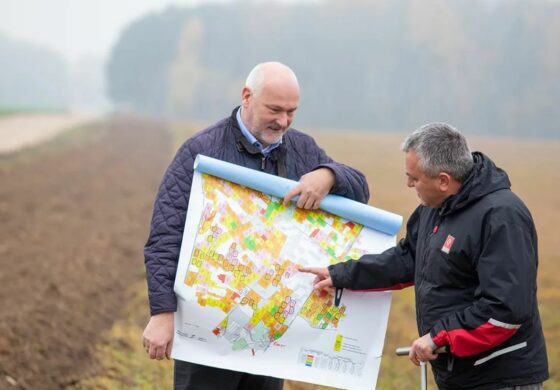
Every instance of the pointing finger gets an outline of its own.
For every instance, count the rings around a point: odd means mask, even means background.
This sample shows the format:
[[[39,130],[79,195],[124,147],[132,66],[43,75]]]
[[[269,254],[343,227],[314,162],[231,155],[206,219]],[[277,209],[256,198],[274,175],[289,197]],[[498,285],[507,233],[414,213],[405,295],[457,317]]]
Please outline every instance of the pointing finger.
[[[298,270],[301,272],[307,273],[311,273],[316,275],[320,274],[319,273],[320,268],[314,267],[300,267]]]

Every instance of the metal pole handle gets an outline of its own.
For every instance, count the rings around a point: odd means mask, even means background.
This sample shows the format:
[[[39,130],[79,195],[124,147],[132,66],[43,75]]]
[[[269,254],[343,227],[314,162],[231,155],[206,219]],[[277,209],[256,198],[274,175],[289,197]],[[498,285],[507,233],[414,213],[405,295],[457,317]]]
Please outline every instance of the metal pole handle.
[[[395,352],[397,356],[408,356],[409,353],[411,349],[411,347],[400,347],[396,348]]]
[[[420,364],[420,371],[421,381],[420,379],[421,385],[421,390],[427,390],[427,363],[423,361],[421,361]]]
[[[420,390],[427,390],[427,363],[422,361],[420,363]],[[395,352],[397,356],[408,356],[408,355],[412,347],[400,347],[396,348]],[[447,353],[447,346],[443,346],[438,348],[433,352],[438,354],[441,353]]]
[[[395,352],[397,356],[408,356],[409,353],[411,349],[411,347],[400,347],[396,348]],[[433,351],[437,354],[443,353],[448,353],[447,346],[442,346]]]

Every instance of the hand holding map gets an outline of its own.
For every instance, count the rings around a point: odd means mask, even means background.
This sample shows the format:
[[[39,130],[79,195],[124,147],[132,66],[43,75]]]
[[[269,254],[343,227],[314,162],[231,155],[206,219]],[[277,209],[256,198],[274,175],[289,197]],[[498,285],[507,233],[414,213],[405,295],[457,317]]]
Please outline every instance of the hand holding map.
[[[296,196],[299,196],[296,203],[297,207],[305,209],[318,209],[322,200],[328,193],[336,182],[334,173],[328,168],[321,168],[310,172],[302,176],[298,184],[287,193],[283,200],[283,205],[287,206],[289,201]]]

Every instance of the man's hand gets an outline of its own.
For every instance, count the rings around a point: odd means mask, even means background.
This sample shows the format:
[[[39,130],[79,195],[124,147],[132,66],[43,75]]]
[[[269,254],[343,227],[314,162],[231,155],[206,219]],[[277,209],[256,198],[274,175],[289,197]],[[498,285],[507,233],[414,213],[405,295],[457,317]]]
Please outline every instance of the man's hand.
[[[152,359],[162,360],[164,357],[170,359],[174,330],[174,325],[173,312],[168,313],[162,313],[152,316],[143,333],[143,345],[151,360]]]
[[[284,207],[286,206],[292,198],[299,195],[297,202],[297,207],[305,209],[318,209],[321,202],[336,182],[335,176],[331,169],[327,168],[320,168],[302,176],[300,179],[298,184],[287,193],[283,200]]]
[[[311,273],[315,275],[314,283],[314,289],[319,296],[324,290],[330,293],[334,293],[334,287],[329,272],[327,268],[309,267],[302,267],[298,269],[300,272]]]
[[[434,353],[434,345],[431,338],[429,333],[415,340],[412,344],[409,354],[409,358],[412,363],[418,366],[420,365],[420,362],[425,362],[431,360],[435,360],[438,356],[438,354]]]

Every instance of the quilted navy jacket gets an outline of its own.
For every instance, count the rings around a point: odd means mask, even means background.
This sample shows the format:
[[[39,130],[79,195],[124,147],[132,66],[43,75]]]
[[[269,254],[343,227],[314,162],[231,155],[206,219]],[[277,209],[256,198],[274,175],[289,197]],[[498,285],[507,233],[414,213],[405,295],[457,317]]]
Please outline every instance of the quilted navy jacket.
[[[446,199],[442,206],[436,209],[420,205],[408,220],[406,237],[396,246],[378,255],[366,255],[358,260],[329,266],[334,286],[358,289],[388,289],[415,284],[417,324],[420,336],[429,333],[437,346],[447,346],[450,352],[431,362],[438,388],[442,390],[469,389],[483,390],[538,383],[548,379],[548,368],[545,342],[537,302],[537,269],[538,263],[537,234],[530,212],[523,203],[510,189],[510,182],[507,174],[482,153],[474,152],[473,156],[475,164],[472,172],[458,193]]]
[[[285,133],[282,144],[271,152],[270,156],[265,156],[243,136],[236,120],[237,107],[231,116],[198,133],[183,144],[165,173],[155,201],[150,234],[144,249],[151,315],[176,311],[176,297],[173,290],[184,226],[189,201],[194,159],[200,154],[253,169],[288,178],[297,181],[304,174],[321,167],[329,167],[336,176],[336,183],[330,192],[364,203],[369,199],[368,186],[364,175],[356,170],[332,160],[315,142],[310,136],[291,128]]]

